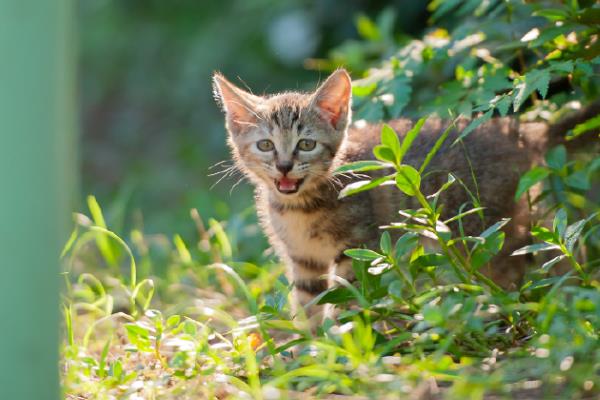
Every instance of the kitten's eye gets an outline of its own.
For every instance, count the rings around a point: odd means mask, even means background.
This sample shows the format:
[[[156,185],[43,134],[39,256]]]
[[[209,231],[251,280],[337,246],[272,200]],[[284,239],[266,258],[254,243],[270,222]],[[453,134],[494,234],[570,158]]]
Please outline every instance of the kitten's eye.
[[[263,140],[261,140],[257,142],[257,148],[261,151],[266,152],[271,151],[274,149],[274,145],[272,141],[267,139]]]
[[[316,141],[311,139],[303,139],[298,142],[297,147],[300,150],[305,151],[309,151],[313,150],[316,146]]]

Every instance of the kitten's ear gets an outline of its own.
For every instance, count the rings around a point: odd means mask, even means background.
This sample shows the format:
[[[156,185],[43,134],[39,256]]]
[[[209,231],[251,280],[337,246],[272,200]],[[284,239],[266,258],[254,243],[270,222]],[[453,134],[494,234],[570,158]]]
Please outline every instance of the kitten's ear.
[[[347,125],[350,119],[351,101],[351,79],[345,69],[338,69],[328,77],[326,81],[319,87],[313,96],[313,108],[337,130],[344,129]]]
[[[231,133],[237,134],[245,132],[249,128],[255,125],[258,121],[256,110],[262,102],[262,98],[258,97],[239,88],[227,80],[224,76],[216,72],[213,76],[213,93],[216,101],[226,113],[227,126]]]

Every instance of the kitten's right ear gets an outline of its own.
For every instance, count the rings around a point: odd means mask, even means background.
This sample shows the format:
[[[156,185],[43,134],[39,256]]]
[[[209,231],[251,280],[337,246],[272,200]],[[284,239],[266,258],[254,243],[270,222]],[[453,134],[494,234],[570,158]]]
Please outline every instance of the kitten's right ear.
[[[258,118],[256,110],[262,101],[261,98],[245,91],[239,88],[227,80],[224,76],[217,72],[213,76],[213,92],[215,100],[225,112],[226,116],[227,127],[231,133],[236,134],[243,133],[249,128],[256,125]]]

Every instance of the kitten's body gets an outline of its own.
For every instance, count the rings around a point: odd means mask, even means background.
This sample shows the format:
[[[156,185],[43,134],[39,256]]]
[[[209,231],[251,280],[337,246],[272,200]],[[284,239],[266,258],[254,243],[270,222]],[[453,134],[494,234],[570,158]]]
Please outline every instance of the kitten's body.
[[[373,158],[372,149],[380,140],[381,124],[347,128],[350,118],[350,83],[345,71],[338,71],[314,94],[291,93],[262,98],[243,92],[219,76],[215,77],[216,91],[227,113],[227,126],[230,133],[230,143],[236,163],[255,184],[257,208],[263,228],[278,255],[288,266],[300,304],[305,304],[330,285],[325,275],[351,276],[350,260],[343,255],[344,250],[365,245],[375,249],[381,234],[380,226],[399,220],[398,209],[419,208],[412,198],[404,195],[393,186],[386,186],[340,199],[338,195],[342,187],[360,177],[331,176],[335,168],[348,162]],[[475,129],[460,145],[449,146],[469,121],[461,121],[429,165],[420,188],[425,195],[434,194],[446,180],[450,172],[463,183],[454,185],[442,195],[439,203],[444,205],[442,216],[455,216],[463,205],[473,206],[471,195],[475,196],[485,208],[483,221],[475,215],[463,219],[464,234],[475,235],[502,218],[511,218],[511,223],[505,228],[507,240],[503,249],[488,274],[504,286],[517,284],[523,272],[522,260],[506,256],[527,241],[528,208],[523,200],[516,204],[513,199],[519,177],[534,164],[539,162],[548,142],[550,128],[544,123],[522,123],[510,118],[497,118]],[[440,120],[429,119],[402,162],[418,168],[433,145],[447,125]],[[413,124],[410,120],[401,119],[388,122],[403,137]],[[299,151],[299,142],[307,138],[316,143],[312,151]],[[256,151],[256,143],[267,140],[269,151]],[[282,192],[282,187],[296,189],[293,193]],[[293,166],[287,169],[281,167],[282,160]]]
[[[350,274],[350,261],[342,254],[345,249],[365,246],[376,250],[381,232],[379,227],[401,219],[397,210],[420,208],[415,199],[402,194],[395,186],[382,186],[370,191],[339,199],[339,191],[345,185],[361,178],[336,177],[343,185],[332,181],[324,183],[316,190],[304,193],[293,202],[281,202],[271,191],[257,188],[257,205],[262,225],[278,255],[290,268],[302,304],[327,288],[329,283],[321,277],[331,271],[345,278]],[[422,180],[421,191],[427,195],[435,193],[446,181],[449,172],[462,181],[485,208],[483,221],[477,216],[464,217],[463,226],[467,235],[476,235],[505,216],[512,219],[504,256],[524,244],[526,240],[528,210],[525,204],[514,203],[513,198],[519,178],[539,157],[539,152],[530,149],[543,147],[543,135],[527,139],[519,130],[538,132],[545,128],[539,124],[517,124],[514,119],[495,119],[473,132],[465,141],[463,146],[449,147],[457,132],[453,131],[427,169],[430,173]],[[372,148],[380,142],[381,125],[369,125],[360,128],[350,127],[346,141],[335,157],[332,169],[349,162],[373,158]],[[418,168],[446,125],[438,120],[433,119],[426,122],[403,162]],[[440,203],[444,205],[443,216],[447,218],[457,214],[461,206],[468,205],[466,209],[474,207],[469,194],[458,182],[441,196]],[[497,273],[489,272],[496,281],[506,286],[518,282],[523,271],[521,260],[512,258],[503,262]],[[402,119],[388,122],[402,138],[413,125],[413,121]],[[465,124],[458,123],[458,133]]]

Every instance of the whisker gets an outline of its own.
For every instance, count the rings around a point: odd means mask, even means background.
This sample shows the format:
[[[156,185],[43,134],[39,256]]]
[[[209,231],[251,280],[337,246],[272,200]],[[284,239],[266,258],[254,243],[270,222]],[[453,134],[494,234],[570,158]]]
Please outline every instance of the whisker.
[[[246,177],[245,175],[241,175],[243,176],[230,188],[229,195],[231,196],[232,193],[236,186],[238,186]]]
[[[227,159],[223,160],[222,160],[215,163],[208,168],[209,170],[221,165],[227,162],[231,162],[233,160]]]
[[[231,171],[236,169],[236,167],[232,165],[222,170],[218,171],[212,173],[207,175],[208,176],[214,176],[222,174],[226,174]]]
[[[339,189],[344,187],[344,184],[341,182],[336,178],[330,175],[322,173],[318,173],[313,171],[308,171],[308,174],[314,176],[321,178],[323,178],[331,187],[334,191],[339,192]]]
[[[219,178],[210,188],[211,191],[217,184],[218,184],[222,181],[227,178],[232,177],[237,173],[243,173],[235,168],[234,170],[230,171],[226,174]]]

